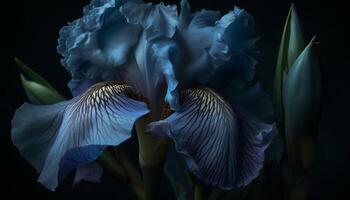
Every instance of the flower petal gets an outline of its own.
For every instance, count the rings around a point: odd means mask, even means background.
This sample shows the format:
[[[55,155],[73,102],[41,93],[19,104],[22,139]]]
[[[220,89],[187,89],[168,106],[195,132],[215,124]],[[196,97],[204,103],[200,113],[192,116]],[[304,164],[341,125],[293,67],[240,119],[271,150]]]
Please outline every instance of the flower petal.
[[[108,144],[109,145],[115,146],[130,138],[134,122],[140,117],[149,112],[145,103],[129,98],[128,95],[133,95],[133,90],[128,86],[124,84],[116,84],[113,82],[104,83],[96,84],[83,94],[71,100],[51,105],[36,105],[24,104],[17,110],[12,121],[12,139],[22,155],[35,167],[40,174],[38,181],[48,188],[54,190],[57,186],[59,181],[63,179],[72,169],[83,164],[96,160]]]
[[[274,112],[271,99],[271,96],[264,92],[262,87],[260,83],[254,83],[254,84],[248,87],[244,88],[244,90],[239,92],[240,93],[235,93],[232,89],[227,91],[220,90],[220,94],[229,94],[224,97],[230,102],[232,102],[238,105],[246,110],[261,120],[268,123],[273,123],[274,119]]]
[[[78,96],[83,93],[89,88],[93,85],[101,81],[95,79],[91,79],[83,78],[85,79],[81,79],[77,80],[73,79],[68,82],[68,86],[73,96],[74,97]]]
[[[128,24],[124,16],[120,13],[119,9],[120,5],[113,0],[94,0],[91,4],[84,8],[84,15],[82,18],[78,19],[64,27],[60,31],[60,38],[58,39],[58,43],[57,51],[63,56],[62,63],[73,76],[73,78],[80,79],[86,77],[93,79],[96,78],[100,78],[104,80],[113,79],[114,71],[116,69],[127,61],[128,55],[131,47],[137,43],[141,27]]]
[[[215,88],[224,87],[233,88],[241,88],[243,87],[254,78],[255,72],[256,58],[258,54],[255,44],[257,38],[254,26],[254,21],[252,17],[242,9],[235,7],[235,9],[222,17],[216,26],[216,30],[213,39],[212,45],[209,50],[210,55],[211,55],[216,66],[216,68],[213,72],[213,74],[209,80],[207,80],[207,84]]]
[[[161,37],[165,37],[170,38],[174,35],[178,22],[177,9],[175,5],[167,5],[167,6],[162,3],[155,5],[151,3],[143,3],[128,1],[120,7],[120,11],[127,19],[128,23],[138,25],[142,25],[146,32],[146,39],[150,41],[155,38]]]
[[[212,44],[212,40],[215,29],[215,25],[216,21],[220,18],[220,14],[218,11],[202,10],[193,14],[189,15],[189,3],[185,0],[181,2],[180,23],[178,38],[176,38],[178,43],[182,45],[181,49],[186,56],[182,65],[182,74],[179,78],[185,85],[190,84],[194,80],[200,80],[204,79],[203,76],[209,75],[213,69],[213,65],[212,60],[209,54],[208,55],[208,50]]]
[[[177,87],[178,83],[175,73],[175,66],[179,65],[182,57],[181,51],[178,46],[173,40],[165,38],[160,38],[149,41],[145,39],[146,33],[141,36],[140,42],[136,49],[135,54],[138,70],[133,70],[135,74],[130,74],[131,82],[135,83],[139,82],[140,77],[142,77],[143,85],[137,88],[150,102],[152,109],[159,107],[160,103],[165,101],[169,103],[172,109],[175,110],[179,107]],[[164,93],[163,88],[167,88]],[[160,99],[164,97],[165,92],[165,99]]]
[[[174,141],[176,150],[184,156],[187,165],[190,171],[204,183],[224,189],[229,189],[241,187],[246,185],[254,179],[258,174],[263,165],[264,157],[264,152],[270,142],[273,131],[272,125],[263,123],[250,115],[245,111],[238,107],[234,107],[234,110],[218,95],[209,89],[205,88],[203,89],[192,89],[184,92],[184,97],[182,106],[179,111],[174,113],[167,119],[152,123],[148,127],[150,133],[160,136],[168,136]]]

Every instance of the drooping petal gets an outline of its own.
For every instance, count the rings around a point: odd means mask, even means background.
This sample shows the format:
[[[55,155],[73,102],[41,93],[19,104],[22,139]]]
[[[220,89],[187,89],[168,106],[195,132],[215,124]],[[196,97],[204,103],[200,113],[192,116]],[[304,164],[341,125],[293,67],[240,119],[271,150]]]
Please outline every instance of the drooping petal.
[[[206,184],[219,187],[223,189],[229,189],[241,187],[246,185],[254,179],[258,174],[263,165],[264,157],[264,152],[270,142],[273,131],[272,125],[263,123],[252,116],[242,109],[236,106],[232,108],[218,95],[208,88],[202,89],[193,89],[185,91],[183,95],[183,103],[179,111],[176,112],[164,120],[151,123],[148,128],[150,133],[160,136],[166,136],[172,139],[175,144],[176,150],[184,156],[188,169],[197,177]]]
[[[80,182],[83,181],[96,182],[100,182],[101,178],[103,174],[103,169],[98,163],[94,162],[90,162],[90,163],[85,164],[78,167],[77,168],[75,176],[73,183],[73,187],[74,186]]]
[[[86,77],[91,79],[98,78],[105,80],[114,78],[114,70],[117,69],[127,61],[130,50],[137,42],[141,27],[128,24],[125,18],[119,11],[120,4],[113,0],[95,0],[89,5],[84,8],[84,16],[78,19],[64,27],[60,31],[60,36],[57,49],[59,53],[63,56],[62,63],[75,79],[80,79]]]
[[[260,83],[256,83],[246,88],[242,91],[238,93],[228,90],[224,91],[220,91],[220,94],[226,94],[225,98],[229,102],[242,108],[260,120],[266,123],[272,123],[275,121],[274,112],[271,99],[271,96],[264,92]],[[283,142],[279,135],[275,134],[265,154],[266,160],[279,159],[281,158],[283,151]]]
[[[68,86],[73,96],[74,97],[78,96],[83,93],[89,88],[93,85],[101,81],[95,79],[91,79],[83,78],[85,79],[81,79],[77,80],[73,79],[68,82]]]
[[[128,95],[133,95],[133,91],[131,87],[124,84],[117,84],[113,82],[96,84],[83,94],[70,100],[51,105],[36,105],[24,104],[17,110],[12,121],[12,139],[22,155],[35,167],[40,174],[38,181],[48,188],[54,190],[62,179],[74,168],[97,159],[98,157],[108,145],[116,146],[126,140],[130,137],[134,122],[140,117],[149,112],[145,103],[130,98]]]
[[[229,102],[233,102],[248,111],[261,120],[268,123],[272,123],[274,120],[274,112],[272,104],[271,96],[269,95],[264,91],[263,91],[262,87],[260,83],[255,83],[236,94],[233,90],[234,89],[228,90],[219,90],[221,94],[225,94],[225,100],[226,98]]]

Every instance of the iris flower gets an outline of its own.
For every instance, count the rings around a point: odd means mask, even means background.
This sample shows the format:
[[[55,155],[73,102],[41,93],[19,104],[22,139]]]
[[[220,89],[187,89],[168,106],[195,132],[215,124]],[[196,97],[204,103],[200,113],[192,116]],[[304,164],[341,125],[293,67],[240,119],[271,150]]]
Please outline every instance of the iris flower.
[[[117,146],[131,137],[133,127],[137,120],[146,115],[151,115],[153,121],[146,126],[146,132],[152,135],[169,138],[173,143],[177,152],[184,160],[188,170],[203,183],[223,189],[231,189],[247,185],[258,175],[264,161],[264,153],[274,134],[271,105],[268,97],[254,78],[257,52],[255,44],[257,39],[252,16],[238,7],[221,17],[218,11],[203,10],[191,14],[189,2],[183,0],[179,9],[173,5],[145,3],[138,0],[93,0],[90,4],[84,8],[84,15],[61,29],[57,49],[63,57],[61,62],[72,77],[68,84],[74,97],[69,100],[51,105],[34,105],[26,103],[17,110],[12,122],[12,139],[22,155],[35,167],[40,174],[38,181],[49,189],[54,190],[62,179],[73,169],[87,166],[97,159],[108,146]]]

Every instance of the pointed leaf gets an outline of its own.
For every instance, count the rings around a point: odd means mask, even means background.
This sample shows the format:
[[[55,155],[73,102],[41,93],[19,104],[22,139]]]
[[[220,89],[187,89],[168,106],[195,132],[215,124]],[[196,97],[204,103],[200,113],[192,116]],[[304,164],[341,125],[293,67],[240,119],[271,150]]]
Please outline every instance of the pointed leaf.
[[[29,67],[22,62],[19,58],[16,58],[14,59],[16,63],[20,68],[26,77],[27,77],[33,81],[38,83],[51,89],[56,91],[54,87],[48,82],[37,73],[34,71]]]
[[[278,123],[279,128],[282,130],[284,129],[283,126],[284,116],[283,112],[282,91],[284,80],[285,75],[289,69],[301,52],[304,47],[304,42],[301,30],[299,21],[294,5],[292,5],[289,12],[285,25],[281,41],[277,62],[275,74],[274,89],[274,105]]]
[[[296,155],[296,153],[304,153],[300,152],[300,148],[305,149],[301,146],[307,140],[313,140],[316,142],[314,137],[317,132],[317,127],[319,122],[321,110],[321,74],[319,65],[316,54],[316,49],[315,36],[297,59],[293,65],[286,78],[284,90],[285,127],[287,143],[288,156],[295,161],[296,157],[294,156],[301,156],[296,160],[303,159],[303,155]]]
[[[51,104],[59,102],[64,100],[64,97],[63,97],[55,91],[52,90],[52,89],[45,86],[36,82],[27,80],[24,76],[25,75],[21,74],[21,78],[22,84],[29,100],[31,103],[36,104]]]

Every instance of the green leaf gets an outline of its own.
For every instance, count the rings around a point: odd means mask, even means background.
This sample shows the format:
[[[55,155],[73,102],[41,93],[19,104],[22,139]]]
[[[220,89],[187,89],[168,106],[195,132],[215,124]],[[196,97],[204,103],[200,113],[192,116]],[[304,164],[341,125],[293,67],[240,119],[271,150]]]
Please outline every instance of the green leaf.
[[[48,82],[37,73],[30,68],[26,65],[25,65],[20,59],[16,58],[14,60],[23,72],[23,74],[21,74],[21,78],[22,84],[24,88],[28,98],[31,103],[36,104],[50,104],[59,102],[65,100],[65,98]],[[26,80],[25,76],[29,78],[31,80]]]
[[[51,104],[59,102],[65,100],[62,96],[55,91],[43,85],[36,82],[27,80],[24,76],[25,75],[21,74],[21,78],[22,84],[29,100],[31,103],[36,104]]]
[[[273,96],[275,110],[277,119],[277,124],[280,130],[284,130],[284,122],[283,99],[282,93],[285,75],[288,71],[296,59],[304,48],[304,42],[302,34],[298,17],[295,9],[293,4],[292,4],[285,24],[279,50],[276,68],[275,72],[274,89],[274,98]]]
[[[293,163],[304,159],[304,156],[311,157],[307,160],[312,159],[310,153],[312,150],[307,147],[316,142],[317,128],[319,123],[321,112],[321,75],[319,63],[316,54],[316,47],[315,36],[297,59],[291,68],[286,78],[284,90],[285,127],[287,144],[288,157],[291,157]],[[309,161],[304,161],[303,165]],[[303,150],[309,152],[300,152]]]
[[[16,58],[14,59],[16,63],[20,68],[26,77],[27,77],[33,81],[38,83],[51,89],[56,91],[54,87],[48,82],[38,74],[22,62],[19,58]]]

